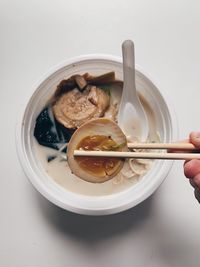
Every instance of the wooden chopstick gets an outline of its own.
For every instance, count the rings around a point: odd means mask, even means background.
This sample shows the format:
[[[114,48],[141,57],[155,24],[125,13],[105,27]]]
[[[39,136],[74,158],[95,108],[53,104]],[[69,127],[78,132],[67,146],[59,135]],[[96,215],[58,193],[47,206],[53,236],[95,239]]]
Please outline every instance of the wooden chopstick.
[[[90,151],[78,150],[74,150],[74,156],[82,156],[101,157],[110,157],[129,158],[148,159],[164,159],[171,160],[169,159],[178,160],[185,160],[196,159],[200,159],[200,154],[196,153],[162,153],[142,152],[129,152],[109,151]]]
[[[137,149],[166,149],[183,150],[197,150],[197,149],[193,144],[189,143],[129,143],[127,144],[128,148]]]

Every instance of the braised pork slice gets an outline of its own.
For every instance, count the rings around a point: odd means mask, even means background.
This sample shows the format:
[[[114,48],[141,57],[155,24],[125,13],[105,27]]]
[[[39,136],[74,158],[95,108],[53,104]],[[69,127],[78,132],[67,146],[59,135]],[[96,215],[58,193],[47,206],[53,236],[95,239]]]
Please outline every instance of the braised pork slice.
[[[109,95],[100,88],[93,86],[87,86],[87,88],[82,92],[76,88],[70,91],[69,91],[62,95],[57,100],[53,106],[53,111],[56,119],[67,128],[73,129],[78,127],[89,120],[94,118],[98,118],[103,116],[110,103],[110,99]]]

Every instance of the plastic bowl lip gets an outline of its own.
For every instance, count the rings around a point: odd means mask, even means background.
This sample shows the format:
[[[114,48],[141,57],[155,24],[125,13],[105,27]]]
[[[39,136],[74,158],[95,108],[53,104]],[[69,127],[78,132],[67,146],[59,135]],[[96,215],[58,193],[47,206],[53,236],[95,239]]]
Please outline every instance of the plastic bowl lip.
[[[107,208],[91,208],[68,204],[65,202],[59,200],[55,195],[51,194],[50,189],[46,188],[39,179],[35,179],[36,174],[34,173],[26,156],[22,143],[22,136],[24,116],[26,110],[31,99],[30,95],[22,109],[16,126],[16,147],[18,156],[21,166],[29,180],[40,193],[51,202],[62,208],[79,214],[90,215],[104,215],[117,213],[135,206],[150,196],[159,186],[164,180],[171,168],[172,162],[166,166],[164,178],[154,185],[149,192],[144,195],[133,202],[133,201],[123,203],[122,205],[117,204],[117,205],[110,206]],[[122,63],[122,58],[117,56],[104,54],[89,54],[71,58],[64,61],[54,66],[47,72],[33,85],[33,92],[29,93],[32,95],[41,84],[41,83],[58,70],[68,65],[78,64],[80,62],[87,60],[87,61],[100,60],[111,61],[119,63]],[[173,133],[173,137],[177,138],[178,132],[177,121],[173,105],[166,94],[162,92],[162,95],[169,109],[170,117],[172,123]],[[145,72],[140,66],[136,65],[136,69],[140,72],[153,83],[156,87],[160,89],[150,75]],[[89,200],[94,199],[99,199],[102,197],[97,197],[83,196],[84,198]],[[101,198],[107,199],[111,199],[118,194],[116,194],[109,196],[104,196]],[[123,192],[119,193],[123,195]]]

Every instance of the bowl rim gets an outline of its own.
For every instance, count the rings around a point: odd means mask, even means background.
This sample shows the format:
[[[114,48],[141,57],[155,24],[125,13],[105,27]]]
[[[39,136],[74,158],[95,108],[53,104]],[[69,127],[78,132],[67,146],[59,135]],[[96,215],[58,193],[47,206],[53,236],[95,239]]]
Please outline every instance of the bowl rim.
[[[158,180],[150,190],[135,201],[131,201],[116,205],[109,206],[108,208],[94,208],[78,206],[77,203],[73,205],[69,204],[65,202],[61,201],[53,194],[40,182],[34,178],[34,174],[28,159],[25,154],[21,141],[22,132],[22,128],[24,117],[25,112],[34,93],[42,83],[50,76],[63,67],[79,63],[80,62],[88,60],[92,61],[97,60],[113,61],[122,64],[122,58],[117,56],[105,54],[88,54],[70,58],[59,63],[50,68],[48,71],[43,74],[33,86],[29,96],[20,110],[16,125],[15,138],[16,147],[18,158],[24,172],[28,179],[37,190],[46,198],[51,202],[63,209],[74,212],[79,214],[90,215],[104,215],[117,213],[128,209],[135,206],[143,201],[149,197],[154,192],[158,189],[161,184],[165,179],[169,172],[172,166],[174,161],[167,162],[167,164],[162,172],[164,171],[163,178]],[[174,107],[168,95],[166,95],[166,92],[160,91],[160,86],[158,86],[158,82],[154,79],[140,66],[136,65],[136,69],[148,79],[156,87],[163,98],[168,108],[173,131],[172,133],[174,138],[178,138],[178,125],[177,118]],[[99,197],[97,198],[113,198],[114,195]],[[96,197],[84,196],[89,199],[93,199]]]

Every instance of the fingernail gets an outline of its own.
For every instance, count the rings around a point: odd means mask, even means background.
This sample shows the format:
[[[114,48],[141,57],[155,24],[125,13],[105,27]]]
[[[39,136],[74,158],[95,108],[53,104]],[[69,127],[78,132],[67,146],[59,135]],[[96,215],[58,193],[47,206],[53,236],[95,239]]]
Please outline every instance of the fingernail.
[[[192,134],[193,138],[200,139],[200,132],[192,132]]]

